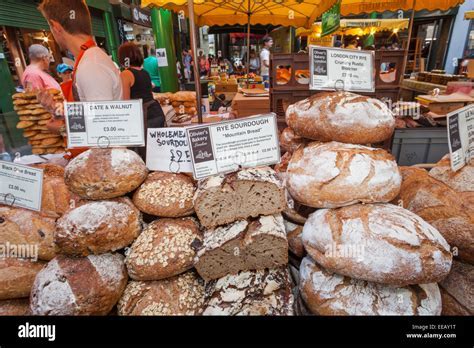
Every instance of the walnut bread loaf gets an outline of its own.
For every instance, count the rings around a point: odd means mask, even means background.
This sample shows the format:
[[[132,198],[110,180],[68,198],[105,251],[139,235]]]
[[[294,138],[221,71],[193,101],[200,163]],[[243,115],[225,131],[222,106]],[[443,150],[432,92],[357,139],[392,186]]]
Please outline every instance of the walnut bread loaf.
[[[194,197],[194,205],[196,213],[202,225],[207,228],[212,228],[239,220],[262,215],[272,215],[280,212],[286,207],[286,202],[284,188],[275,171],[268,167],[260,167],[256,168],[248,168],[233,174],[213,176],[200,181]]]
[[[303,243],[307,252],[316,262],[329,271],[357,279],[402,286],[412,284],[429,283],[441,281],[450,271],[452,260],[449,245],[438,231],[415,214],[398,206],[389,204],[359,204],[337,209],[321,209],[312,214],[304,225],[303,232]]]
[[[336,92],[319,93],[289,106],[286,112],[286,121],[289,127],[293,129],[296,134],[304,138],[321,141],[336,141],[345,143],[360,144],[378,143],[390,138],[395,128],[395,119],[390,109],[380,100],[343,91]]]
[[[274,268],[288,264],[288,244],[282,215],[261,216],[255,219],[239,220],[231,224],[204,231],[203,245],[197,254],[195,267],[199,274],[206,280],[216,279],[243,270],[255,270],[267,268]]]
[[[27,297],[29,297],[30,292],[37,273],[46,265],[46,262],[27,259],[22,259],[14,257],[2,257],[0,260],[0,300],[13,299]]]

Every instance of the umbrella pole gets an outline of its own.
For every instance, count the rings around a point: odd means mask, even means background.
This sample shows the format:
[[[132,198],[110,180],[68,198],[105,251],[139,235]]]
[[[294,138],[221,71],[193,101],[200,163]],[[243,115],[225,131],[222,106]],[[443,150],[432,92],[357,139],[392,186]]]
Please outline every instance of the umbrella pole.
[[[250,20],[251,16],[250,9],[250,0],[248,0],[248,11],[247,16],[248,14],[247,31],[247,61],[246,68],[247,78],[249,77],[250,59]]]
[[[194,13],[194,7],[193,0],[187,0],[188,6],[190,29],[191,44],[192,48],[194,64],[193,66],[195,82],[195,88],[196,92],[197,104],[198,122],[199,124],[203,123],[202,113],[202,109],[200,76],[197,57],[198,57],[197,50],[196,29]]]
[[[400,81],[400,85],[401,85],[404,79],[405,71],[407,64],[408,60],[408,56],[410,48],[411,39],[415,14],[415,12],[416,0],[413,0],[413,6],[409,25],[408,36],[408,41],[406,50],[406,54],[404,56],[403,64],[401,72]]]

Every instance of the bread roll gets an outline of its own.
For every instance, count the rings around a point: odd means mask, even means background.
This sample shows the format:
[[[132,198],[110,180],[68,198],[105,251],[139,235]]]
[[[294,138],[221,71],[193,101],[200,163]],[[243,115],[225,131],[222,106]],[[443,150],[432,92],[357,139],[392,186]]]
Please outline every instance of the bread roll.
[[[450,161],[450,155],[446,155],[430,170],[429,175],[438,180],[443,182],[454,190],[460,192],[474,192],[474,160],[457,171],[452,171]]]
[[[469,264],[453,261],[453,265],[450,272],[447,277],[442,280],[439,285],[448,294],[444,295],[448,301],[443,304],[443,314],[448,315],[474,315],[474,266]]]
[[[323,315],[430,315],[441,315],[441,296],[437,283],[432,283],[399,287],[353,279],[334,273],[328,272],[314,262],[308,255],[303,260],[300,267],[300,292],[306,304],[314,314]]]
[[[303,145],[308,141],[303,138],[295,134],[295,132],[290,128],[288,127],[284,129],[280,135],[279,140],[280,146],[283,151],[293,153],[299,146]]]
[[[123,261],[123,256],[118,254],[103,254],[77,258],[61,255],[50,261],[47,265],[37,276],[34,282],[30,299],[32,315],[105,315],[110,312],[121,296],[127,282],[127,275]]]
[[[29,296],[36,274],[43,268],[46,262],[27,259],[23,259],[15,257],[2,257],[0,259],[0,300],[13,299],[27,297]]]
[[[289,106],[286,112],[286,122],[299,136],[310,139],[322,141],[334,141],[357,144],[365,144],[381,142],[391,137],[395,126],[395,120],[391,111],[386,104],[379,100],[347,92],[324,92],[312,96]]]
[[[147,171],[144,161],[134,152],[124,148],[94,148],[82,153],[71,161],[67,166],[65,170],[65,181],[71,191],[77,194],[82,198],[95,200],[106,199],[122,196],[136,189],[145,179],[147,175]]]
[[[171,102],[177,101],[182,102],[196,102],[196,92],[190,91],[180,91],[170,95],[170,98],[169,98]]]
[[[137,208],[143,212],[151,215],[163,217],[181,217],[190,215],[194,213],[193,200],[195,189],[194,180],[185,174],[177,174],[162,172],[154,172],[149,174],[145,182],[134,192],[133,201]]]
[[[438,282],[448,274],[451,266],[452,258],[448,244],[438,231],[415,214],[398,206],[389,204],[359,204],[337,209],[321,209],[312,214],[304,225],[303,232],[303,243],[307,252],[316,262],[329,271],[357,279],[402,286],[412,284]]]
[[[289,249],[292,253],[298,257],[303,257],[306,253],[302,240],[302,236],[303,226],[295,224],[287,220],[284,220],[284,223],[288,241]]]
[[[20,299],[0,300],[0,316],[24,316],[31,315],[29,300],[28,298],[22,298]]]
[[[384,150],[361,146],[334,142],[324,143],[313,142],[304,148],[299,148],[293,155],[287,169],[287,187],[292,197],[301,204],[317,208],[333,208],[345,206],[357,203],[371,203],[388,202],[395,198],[399,192],[401,183],[401,177],[395,159]]]

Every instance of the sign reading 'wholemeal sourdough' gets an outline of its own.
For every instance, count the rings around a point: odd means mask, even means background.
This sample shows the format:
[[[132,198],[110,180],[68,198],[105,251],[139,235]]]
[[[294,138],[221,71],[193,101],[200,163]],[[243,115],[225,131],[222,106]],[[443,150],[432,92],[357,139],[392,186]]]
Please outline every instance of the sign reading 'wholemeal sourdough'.
[[[474,103],[461,109],[459,109],[447,115],[447,119],[448,123],[447,127],[449,148],[451,161],[451,167],[454,172],[462,168],[474,158]]]
[[[259,115],[248,118],[186,128],[190,146],[194,178],[199,179],[213,175],[235,171],[241,168],[275,164],[280,162],[280,153],[276,117],[275,113]]]

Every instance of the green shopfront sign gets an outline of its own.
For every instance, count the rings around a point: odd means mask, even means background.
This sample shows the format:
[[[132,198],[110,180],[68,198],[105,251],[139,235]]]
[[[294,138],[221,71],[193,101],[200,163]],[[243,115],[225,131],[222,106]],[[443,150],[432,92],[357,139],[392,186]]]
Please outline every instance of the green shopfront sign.
[[[325,36],[333,33],[339,28],[340,24],[340,12],[341,0],[340,0],[335,4],[327,11],[322,15],[322,31],[321,36]]]

